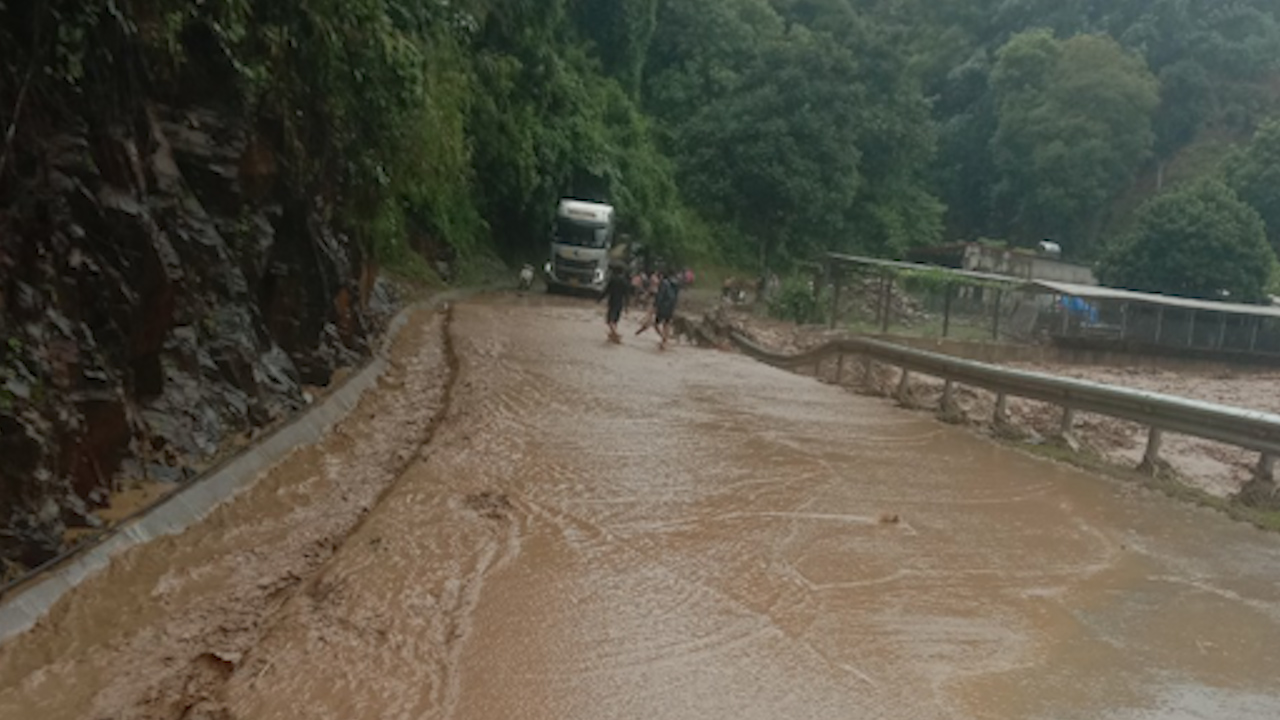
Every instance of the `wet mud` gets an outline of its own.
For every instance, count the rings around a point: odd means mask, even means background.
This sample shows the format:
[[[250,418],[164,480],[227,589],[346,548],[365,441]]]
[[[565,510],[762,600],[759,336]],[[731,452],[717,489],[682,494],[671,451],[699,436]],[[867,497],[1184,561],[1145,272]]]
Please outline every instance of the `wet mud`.
[[[443,406],[451,377],[445,315],[424,310],[417,312],[391,349],[391,372],[319,446],[299,449],[240,497],[182,535],[159,540],[121,555],[106,572],[89,580],[63,599],[35,629],[0,647],[0,718],[7,720],[74,718],[217,718],[221,689],[268,628],[273,615],[332,555],[428,439]]]
[[[506,296],[456,306],[445,353],[429,320],[404,336],[397,373],[335,439],[300,454],[223,515],[177,539],[138,550],[110,573],[78,589],[46,623],[0,651],[0,718],[409,718],[569,720],[699,718],[1152,719],[1280,717],[1280,583],[1280,539],[1167,498],[1012,452],[967,431],[731,354],[680,347],[660,353],[651,335],[611,345],[595,308],[575,301]],[[457,359],[450,397],[423,376],[439,374],[446,354]],[[350,476],[372,478],[347,493],[331,489]],[[286,561],[300,547],[313,549],[310,559]],[[432,408],[445,414],[431,433]]]

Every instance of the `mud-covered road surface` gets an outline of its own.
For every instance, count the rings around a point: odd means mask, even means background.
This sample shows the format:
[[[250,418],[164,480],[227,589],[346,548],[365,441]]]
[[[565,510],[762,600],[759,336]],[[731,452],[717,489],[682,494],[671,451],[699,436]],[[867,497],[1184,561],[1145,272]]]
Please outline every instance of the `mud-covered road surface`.
[[[1280,539],[1201,509],[1016,453],[958,428],[737,356],[681,346],[660,354],[651,335],[608,345],[597,308],[570,300],[506,296],[457,305],[451,319],[421,312],[395,348],[396,370],[331,438],[284,463],[244,496],[184,535],[135,550],[64,600],[38,628],[0,649],[0,719],[104,718],[570,720],[767,720],[811,718],[1137,720],[1280,718]]]

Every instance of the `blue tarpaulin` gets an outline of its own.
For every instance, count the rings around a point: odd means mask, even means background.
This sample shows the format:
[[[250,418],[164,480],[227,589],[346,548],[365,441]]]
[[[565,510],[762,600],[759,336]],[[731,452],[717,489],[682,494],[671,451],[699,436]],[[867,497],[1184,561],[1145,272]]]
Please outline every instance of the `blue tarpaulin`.
[[[1065,310],[1073,317],[1077,317],[1090,324],[1098,324],[1099,320],[1099,314],[1097,308],[1090,303],[1078,297],[1070,296],[1062,297],[1062,303]]]

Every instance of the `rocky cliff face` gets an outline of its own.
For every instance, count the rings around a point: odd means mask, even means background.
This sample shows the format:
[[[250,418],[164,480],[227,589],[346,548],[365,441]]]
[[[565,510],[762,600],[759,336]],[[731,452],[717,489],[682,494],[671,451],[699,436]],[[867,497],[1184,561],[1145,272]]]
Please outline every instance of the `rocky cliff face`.
[[[253,433],[306,404],[305,386],[326,386],[337,367],[354,363],[367,354],[374,321],[368,308],[385,294],[352,244],[333,230],[326,197],[303,193],[284,182],[271,143],[250,126],[208,109],[145,105],[125,125],[50,131],[39,144],[15,148],[12,168],[23,183],[7,192],[0,213],[0,554],[9,573],[41,563],[61,551],[69,528],[97,526],[94,510],[108,503],[113,491],[137,479],[175,483],[191,475],[233,436]]]

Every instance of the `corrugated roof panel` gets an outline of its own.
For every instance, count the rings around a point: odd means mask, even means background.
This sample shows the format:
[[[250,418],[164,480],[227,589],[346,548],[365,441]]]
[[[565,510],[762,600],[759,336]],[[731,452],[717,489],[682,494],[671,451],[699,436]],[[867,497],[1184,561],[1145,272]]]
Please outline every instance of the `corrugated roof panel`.
[[[962,270],[923,263],[896,261],[835,253],[827,253],[826,258],[847,264],[903,270],[939,272],[955,276],[959,279],[964,280],[998,283],[1011,286],[1026,284],[1026,279],[1003,275]]]
[[[1024,285],[1028,289],[1093,300],[1110,300],[1234,315],[1276,318],[1280,318],[1280,307],[1203,300],[1151,293],[1145,293],[1115,288],[1101,287],[1049,281],[1033,281]]]

